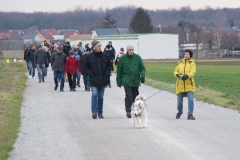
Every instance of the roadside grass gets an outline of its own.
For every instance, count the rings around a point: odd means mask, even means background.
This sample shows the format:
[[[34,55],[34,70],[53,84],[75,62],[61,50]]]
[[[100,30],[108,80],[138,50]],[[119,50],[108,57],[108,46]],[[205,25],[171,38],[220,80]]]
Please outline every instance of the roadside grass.
[[[239,86],[240,79],[240,73],[239,66],[219,65],[198,65],[196,61],[197,68],[195,78],[196,87],[197,87],[195,94],[195,99],[206,102],[227,108],[229,108],[240,111],[240,84]],[[176,78],[174,78],[173,73],[175,66],[175,64],[145,64],[147,70],[146,75],[147,79],[146,80],[146,84],[162,90],[166,90],[165,87],[170,85],[170,89],[166,89],[168,91],[175,93],[175,88]],[[222,62],[227,63],[226,60]]]
[[[25,74],[26,70],[25,63],[18,63],[20,62],[12,63],[6,63],[6,59],[0,59],[0,160],[4,160],[8,158],[8,153],[13,149],[13,145],[17,137],[18,129],[20,125],[20,107],[23,100],[23,96],[22,94],[25,87],[26,76]]]

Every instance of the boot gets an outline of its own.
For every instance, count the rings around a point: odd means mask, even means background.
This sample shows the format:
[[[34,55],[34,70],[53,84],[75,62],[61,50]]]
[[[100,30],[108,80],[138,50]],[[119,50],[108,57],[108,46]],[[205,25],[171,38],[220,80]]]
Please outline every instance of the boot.
[[[189,120],[195,120],[195,117],[191,114],[189,114],[187,118]]]
[[[131,118],[131,112],[127,112],[126,116],[129,118]]]
[[[182,114],[183,113],[177,113],[176,115],[176,119],[180,119],[180,118]]]
[[[93,113],[92,116],[93,119],[96,119],[97,117],[97,113]]]
[[[102,119],[103,118],[105,117],[101,114],[98,114],[98,118]]]

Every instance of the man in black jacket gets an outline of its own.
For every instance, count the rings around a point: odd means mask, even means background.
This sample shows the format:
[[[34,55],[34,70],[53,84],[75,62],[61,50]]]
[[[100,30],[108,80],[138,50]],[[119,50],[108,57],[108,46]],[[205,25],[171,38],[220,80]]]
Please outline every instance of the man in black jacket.
[[[48,60],[46,52],[44,51],[41,45],[39,47],[38,45],[38,50],[36,52],[34,59],[34,64],[36,65],[38,72],[39,83],[41,83],[43,81],[44,83],[44,79],[46,68],[47,66],[48,68]]]
[[[34,45],[30,46],[30,49],[27,51],[26,56],[26,60],[28,64],[29,72],[29,78],[35,78],[35,69],[34,65],[35,67],[34,62],[34,58],[36,50],[36,46]]]
[[[58,77],[60,77],[61,81],[60,87],[60,91],[63,92],[64,90],[63,91],[64,85],[64,74],[65,64],[67,59],[66,55],[61,51],[63,50],[62,47],[58,47],[56,52],[51,56],[51,63],[52,69],[54,72],[54,79],[55,85],[54,90],[57,90],[58,86]]]
[[[80,59],[80,63],[81,73],[83,76],[84,83],[85,87],[85,91],[90,91],[89,78],[89,77],[86,71],[85,71],[83,67],[84,67],[84,63],[85,59],[87,56],[88,55],[91,53],[91,49],[90,48],[86,48],[86,53],[84,54],[83,55]]]
[[[99,118],[104,118],[102,114],[103,112],[103,99],[105,88],[110,82],[110,81],[111,62],[109,56],[105,53],[101,51],[101,45],[99,41],[95,40],[91,43],[93,52],[88,55],[87,56],[84,61],[84,68],[83,66],[84,71],[86,71],[90,78],[90,83],[92,94],[91,106],[92,112],[92,118],[95,119],[97,118],[97,113]]]
[[[72,50],[70,44],[70,42],[64,42],[63,49],[64,54],[65,52],[66,57],[70,56],[69,55],[69,51]]]

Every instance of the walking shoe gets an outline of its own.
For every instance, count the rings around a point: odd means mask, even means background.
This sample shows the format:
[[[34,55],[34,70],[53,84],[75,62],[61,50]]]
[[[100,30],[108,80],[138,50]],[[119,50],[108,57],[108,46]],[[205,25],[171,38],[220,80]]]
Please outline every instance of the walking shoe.
[[[189,114],[187,118],[189,120],[195,120],[195,117],[191,114]]]
[[[70,91],[73,91],[73,89],[70,89]]]
[[[42,81],[45,82],[44,76],[42,76]]]
[[[98,114],[98,118],[102,119],[103,118],[105,117],[101,114]]]
[[[56,91],[58,87],[59,86],[55,86],[54,89]]]
[[[39,82],[40,83],[41,83],[40,79]]]
[[[76,91],[76,89],[72,89],[72,91]]]
[[[35,79],[35,77],[31,77],[34,79]]]
[[[85,91],[87,91],[87,88],[85,88]]]
[[[33,78],[31,77],[33,76],[29,75],[29,79]]]
[[[81,87],[80,84],[77,84],[78,87]]]
[[[90,91],[90,88],[88,88],[87,91]]]
[[[176,115],[176,119],[180,119],[180,118],[182,114],[183,113],[177,113]]]
[[[127,112],[126,116],[129,118],[131,118],[131,112]]]
[[[92,116],[93,119],[96,119],[97,117],[97,113],[93,113]]]
[[[64,92],[63,88],[62,90],[61,88],[60,92]]]

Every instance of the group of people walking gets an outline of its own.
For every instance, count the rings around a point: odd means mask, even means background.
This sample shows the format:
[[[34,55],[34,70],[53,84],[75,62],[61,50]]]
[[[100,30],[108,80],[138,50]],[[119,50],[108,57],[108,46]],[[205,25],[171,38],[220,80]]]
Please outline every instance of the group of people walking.
[[[80,86],[80,77],[82,74],[85,87],[85,91],[92,91],[91,103],[92,119],[100,118],[104,118],[103,113],[104,93],[107,86],[111,87],[110,78],[111,75],[114,70],[113,64],[117,65],[116,78],[117,87],[123,87],[125,92],[125,109],[127,118],[131,118],[131,107],[137,95],[139,95],[139,88],[140,84],[145,82],[146,72],[144,63],[140,55],[134,53],[134,46],[130,45],[126,45],[126,52],[124,55],[124,48],[121,48],[119,53],[116,58],[115,48],[112,45],[110,40],[102,52],[102,46],[100,42],[94,39],[91,44],[91,49],[87,43],[85,50],[79,42],[78,47],[72,49],[68,43],[66,43],[62,46],[59,44],[55,45],[51,50],[54,51],[49,58],[48,53],[50,50],[45,49],[41,46],[39,46],[35,54],[36,46],[31,46],[26,53],[26,57],[29,73],[29,78],[34,77],[35,76],[34,67],[37,67],[38,73],[39,83],[44,82],[45,72],[50,62],[54,75],[54,81],[55,85],[54,90],[58,89],[60,78],[60,91],[63,92],[64,88],[65,77],[67,77],[69,83],[70,91],[76,91],[76,86]],[[193,54],[191,50],[186,50],[183,58],[176,66],[173,73],[177,80],[176,84],[177,104],[177,110],[176,119],[180,118],[183,112],[183,97],[188,97],[188,113],[187,120],[196,120],[193,115],[194,105],[194,99],[195,85],[194,78],[196,71],[196,66],[192,58]],[[45,43],[44,46],[48,46]]]

